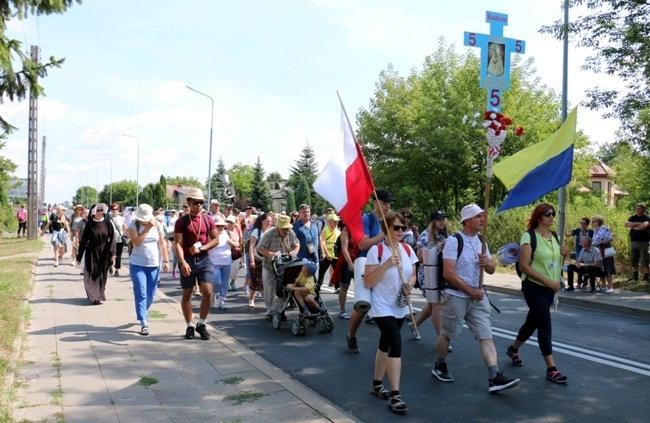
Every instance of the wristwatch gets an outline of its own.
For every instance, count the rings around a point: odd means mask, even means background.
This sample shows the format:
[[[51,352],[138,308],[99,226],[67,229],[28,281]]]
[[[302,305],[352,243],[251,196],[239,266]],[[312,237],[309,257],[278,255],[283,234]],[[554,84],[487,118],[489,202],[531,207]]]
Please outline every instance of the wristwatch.
[[[202,246],[200,246],[199,249],[199,251],[203,252],[204,251],[204,247]]]

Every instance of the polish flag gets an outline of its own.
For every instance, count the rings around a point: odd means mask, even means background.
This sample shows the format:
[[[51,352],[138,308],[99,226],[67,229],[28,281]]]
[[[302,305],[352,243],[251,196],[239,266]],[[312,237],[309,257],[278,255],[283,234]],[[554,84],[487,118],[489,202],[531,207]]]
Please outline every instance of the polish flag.
[[[342,103],[341,106],[341,132],[342,140],[338,142],[332,157],[313,184],[314,191],[327,200],[335,208],[346,225],[351,236],[357,243],[362,239],[364,234],[362,218],[362,210],[374,189],[374,185],[359,144],[355,136]]]

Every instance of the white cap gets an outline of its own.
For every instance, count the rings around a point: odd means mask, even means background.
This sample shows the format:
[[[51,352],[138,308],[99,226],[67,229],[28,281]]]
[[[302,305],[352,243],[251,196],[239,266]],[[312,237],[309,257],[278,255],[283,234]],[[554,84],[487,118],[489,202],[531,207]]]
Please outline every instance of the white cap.
[[[211,202],[211,204],[215,204],[220,205],[219,201],[216,199],[212,199]]]
[[[479,205],[473,204],[469,204],[471,205],[466,205],[461,211],[461,223],[468,219],[472,218],[484,212],[485,211],[478,206]]]

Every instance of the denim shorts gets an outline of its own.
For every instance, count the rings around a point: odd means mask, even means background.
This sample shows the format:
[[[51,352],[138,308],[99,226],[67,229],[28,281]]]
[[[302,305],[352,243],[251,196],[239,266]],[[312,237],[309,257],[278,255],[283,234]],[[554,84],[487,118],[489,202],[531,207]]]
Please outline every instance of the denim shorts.
[[[200,257],[195,257],[185,258],[190,267],[191,272],[188,276],[184,276],[181,274],[180,282],[183,289],[193,288],[196,282],[212,284],[213,278],[213,269],[211,260],[209,256],[207,255]]]

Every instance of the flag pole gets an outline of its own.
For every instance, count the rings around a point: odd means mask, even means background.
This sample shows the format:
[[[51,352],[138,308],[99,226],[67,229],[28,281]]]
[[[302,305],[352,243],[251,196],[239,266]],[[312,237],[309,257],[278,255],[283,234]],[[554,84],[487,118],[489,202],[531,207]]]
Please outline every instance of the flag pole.
[[[493,158],[490,154],[488,146],[487,166],[486,173],[485,195],[484,208],[484,225],[482,233],[482,241],[481,254],[484,255],[486,254],[487,246],[487,236],[489,209],[489,204],[490,190],[493,174],[492,175]],[[484,276],[484,268],[480,266],[479,280],[479,284],[478,288],[481,289],[483,288]]]
[[[356,134],[351,125],[348,115],[339,93],[338,90],[336,92],[346,119],[348,126],[356,144],[358,144],[358,140]],[[407,294],[406,297],[410,315],[413,325],[414,330],[419,336],[419,331],[417,327],[416,321],[410,299],[410,295]],[[381,219],[383,223],[384,227],[388,227],[383,209],[380,206]],[[390,237],[386,237],[388,241],[391,252],[395,251],[395,247]],[[378,202],[380,201],[377,195],[376,190],[373,183],[373,198]],[[406,285],[401,271],[398,272],[402,286]],[[357,149],[368,170],[367,164],[363,155],[360,149]],[[401,254],[398,255],[399,263],[399,269],[402,269],[401,260]]]

